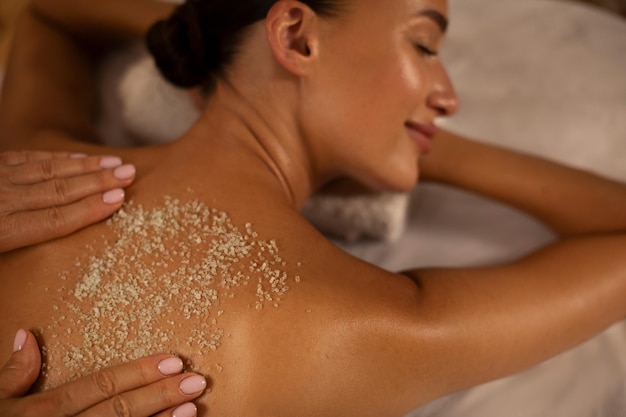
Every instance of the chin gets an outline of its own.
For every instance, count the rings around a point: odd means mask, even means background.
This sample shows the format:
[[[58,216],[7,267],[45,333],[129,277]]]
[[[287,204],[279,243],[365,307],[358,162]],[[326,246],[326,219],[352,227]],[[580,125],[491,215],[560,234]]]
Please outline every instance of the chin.
[[[420,177],[419,164],[415,159],[411,158],[410,160],[404,161],[404,164],[399,164],[393,165],[397,168],[393,170],[394,176],[390,179],[389,190],[397,192],[407,192],[412,190],[416,187]]]
[[[402,193],[411,191],[416,187],[419,180],[419,171],[414,163],[412,169],[402,170],[394,170],[393,172],[387,171],[385,174],[378,177],[370,184],[370,187],[381,191]]]
[[[386,191],[403,193],[412,191],[417,186],[418,182],[418,178],[414,178],[413,180],[404,182],[402,183],[395,184],[390,187],[389,186]]]

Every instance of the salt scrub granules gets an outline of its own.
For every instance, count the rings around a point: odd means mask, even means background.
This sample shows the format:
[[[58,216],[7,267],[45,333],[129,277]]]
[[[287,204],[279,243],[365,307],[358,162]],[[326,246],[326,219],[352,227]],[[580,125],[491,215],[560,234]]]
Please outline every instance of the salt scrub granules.
[[[267,305],[278,307],[282,298],[289,289],[289,282],[300,282],[300,277],[290,278],[283,269],[287,264],[281,258],[275,241],[259,240],[251,224],[245,224],[245,230],[238,230],[226,213],[210,208],[198,201],[184,203],[166,196],[163,207],[150,211],[131,203],[106,223],[115,237],[107,242],[102,252],[88,247],[73,269],[62,273],[58,279],[66,282],[69,276],[79,276],[78,282],[72,290],[60,285],[60,302],[51,310],[52,324],[43,330],[49,345],[45,352],[48,363],[62,363],[66,369],[45,368],[47,379],[60,383],[108,366],[159,352],[168,352],[170,346],[183,346],[191,361],[219,348],[224,332],[219,326],[219,319],[225,312],[220,306],[220,299],[236,297],[238,287],[256,285],[256,297],[250,308],[261,310]],[[182,321],[194,319],[194,330],[189,334],[177,334]],[[81,341],[74,345],[68,345],[68,339]],[[60,355],[62,360],[51,361],[53,355]],[[59,375],[70,375],[59,382]]]

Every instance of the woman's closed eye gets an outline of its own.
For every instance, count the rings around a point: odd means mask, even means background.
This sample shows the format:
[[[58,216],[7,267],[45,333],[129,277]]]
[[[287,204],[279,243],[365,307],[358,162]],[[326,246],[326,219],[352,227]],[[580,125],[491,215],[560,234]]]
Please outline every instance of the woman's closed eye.
[[[438,56],[439,52],[423,44],[417,43],[415,44],[414,45],[415,49],[421,54],[432,57]]]

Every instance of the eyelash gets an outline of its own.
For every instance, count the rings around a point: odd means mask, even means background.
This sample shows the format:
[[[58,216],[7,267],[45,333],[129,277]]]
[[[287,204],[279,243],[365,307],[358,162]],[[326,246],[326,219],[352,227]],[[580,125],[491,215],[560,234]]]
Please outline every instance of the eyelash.
[[[423,45],[419,44],[415,44],[415,47],[418,52],[427,56],[432,57],[438,56],[438,52],[431,49]]]

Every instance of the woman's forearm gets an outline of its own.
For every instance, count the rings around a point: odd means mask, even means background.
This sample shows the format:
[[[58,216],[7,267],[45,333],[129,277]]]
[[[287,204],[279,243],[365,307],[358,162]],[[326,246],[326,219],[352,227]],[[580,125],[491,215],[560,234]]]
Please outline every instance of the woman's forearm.
[[[142,38],[153,23],[168,16],[174,10],[175,5],[160,2],[153,0],[118,0],[96,1],[72,0],[32,0],[32,8],[44,16],[76,34],[108,39],[112,37],[129,38]]]
[[[626,231],[626,185],[586,172],[561,165],[539,158],[468,140],[447,132],[442,132],[436,143],[432,160],[425,159],[425,170],[429,179],[445,183],[479,193],[517,207],[538,218],[559,233],[565,236]]]
[[[102,55],[101,47],[116,46],[119,39],[141,36],[153,22],[169,14],[174,6],[150,0],[111,0],[120,5],[115,7],[109,2],[89,2],[70,0],[33,0],[31,7],[27,10],[19,23],[6,74],[0,111],[0,150],[33,149],[61,150],[66,149],[77,150],[82,142],[101,143],[94,130],[96,110],[95,66]]]
[[[49,150],[62,149],[73,142],[44,139],[48,132],[56,132],[68,137],[73,136],[78,141],[96,141],[93,119],[96,111],[95,78],[93,61],[87,51],[74,42],[69,34],[31,10],[27,10],[17,25],[15,41],[10,57],[4,84],[0,114],[0,147],[5,150],[26,149],[45,149]],[[74,146],[66,149],[77,150]]]

